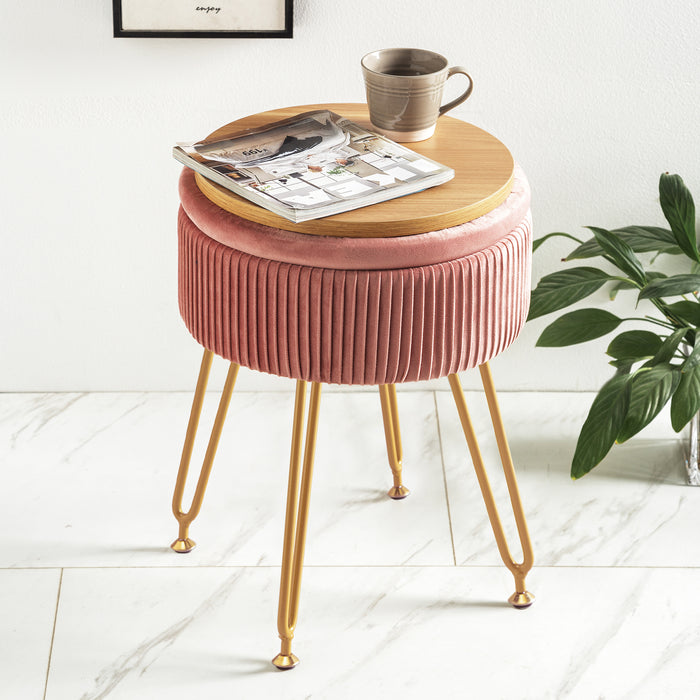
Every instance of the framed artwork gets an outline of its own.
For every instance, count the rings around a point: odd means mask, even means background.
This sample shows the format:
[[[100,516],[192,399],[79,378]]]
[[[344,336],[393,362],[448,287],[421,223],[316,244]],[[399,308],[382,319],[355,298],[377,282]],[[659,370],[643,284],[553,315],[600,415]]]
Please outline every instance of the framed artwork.
[[[114,37],[224,38],[291,38],[293,26],[293,0],[113,0]]]

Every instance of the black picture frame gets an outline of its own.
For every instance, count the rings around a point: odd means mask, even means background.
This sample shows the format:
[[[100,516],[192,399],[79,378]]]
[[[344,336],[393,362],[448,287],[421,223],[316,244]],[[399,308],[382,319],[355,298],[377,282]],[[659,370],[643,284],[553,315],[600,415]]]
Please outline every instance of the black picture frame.
[[[166,28],[168,9],[174,7],[172,0],[138,0],[138,5],[142,7],[150,5],[152,10],[167,13],[162,27],[138,26],[138,20],[129,17],[129,4],[135,0],[113,0],[113,29],[115,38],[293,38],[293,0],[254,0],[254,4],[247,2],[246,7],[254,6],[262,17],[265,10],[282,5],[283,18],[273,26],[260,21],[260,26],[255,26],[255,22],[251,21],[245,26],[215,26],[212,20],[212,27],[207,27],[209,15],[215,20],[219,11],[240,0],[210,0],[203,2],[199,0],[179,0],[177,10],[181,12],[184,5],[191,6],[192,14],[197,20],[192,27],[182,26],[171,29]]]

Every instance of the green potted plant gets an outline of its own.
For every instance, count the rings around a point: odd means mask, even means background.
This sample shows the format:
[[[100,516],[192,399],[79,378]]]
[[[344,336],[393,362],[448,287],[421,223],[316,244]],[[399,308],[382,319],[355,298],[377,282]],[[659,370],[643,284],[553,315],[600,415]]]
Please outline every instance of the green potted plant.
[[[600,308],[579,308],[562,315],[545,328],[536,344],[541,347],[562,347],[584,342],[610,334],[628,322],[644,321],[650,328],[624,330],[611,340],[606,350],[615,373],[602,387],[593,402],[580,433],[572,462],[571,476],[579,479],[602,461],[614,444],[626,441],[647,426],[669,401],[672,427],[678,433],[691,421],[691,454],[688,464],[689,483],[700,485],[697,461],[697,415],[700,410],[700,316],[700,254],[696,238],[694,202],[680,175],[662,174],[658,183],[661,208],[670,228],[651,226],[629,226],[612,230],[588,226],[594,237],[584,241],[563,232],[552,233],[534,241],[534,251],[552,237],[567,237],[579,245],[563,260],[567,262],[596,259],[596,266],[582,265],[545,275],[533,291],[528,321],[558,311],[582,300],[606,285],[610,285],[610,299],[616,299],[618,292],[633,291],[634,299],[623,293],[619,298],[627,300],[633,314],[622,317]],[[674,256],[682,261],[682,271],[672,275],[649,268],[661,256]]]

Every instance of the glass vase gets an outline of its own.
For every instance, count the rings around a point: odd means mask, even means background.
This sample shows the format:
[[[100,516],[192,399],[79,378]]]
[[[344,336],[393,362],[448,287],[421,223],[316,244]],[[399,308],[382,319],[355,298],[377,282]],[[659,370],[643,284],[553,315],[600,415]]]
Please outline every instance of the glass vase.
[[[686,468],[687,484],[694,486],[700,486],[700,466],[698,462],[698,441],[700,422],[700,416],[696,413],[690,423],[690,437],[688,455],[685,463]]]

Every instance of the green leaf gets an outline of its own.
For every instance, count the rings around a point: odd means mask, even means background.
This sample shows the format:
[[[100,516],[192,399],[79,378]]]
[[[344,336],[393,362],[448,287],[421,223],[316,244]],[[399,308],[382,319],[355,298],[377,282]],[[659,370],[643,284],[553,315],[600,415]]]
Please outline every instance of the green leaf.
[[[586,241],[572,251],[565,259],[567,261],[578,259],[584,259],[594,257],[603,256],[604,252],[595,239],[591,239]]]
[[[626,417],[622,427],[617,436],[617,442],[624,442],[647,426],[658,414],[670,399],[680,382],[680,372],[673,367],[660,365],[647,370],[643,369],[632,375],[630,401]]]
[[[671,254],[679,254],[683,252],[679,247],[673,234],[669,229],[649,226],[628,226],[610,230],[611,232],[627,243],[633,251],[638,253],[649,252],[655,252]],[[590,258],[603,255],[604,251],[594,238],[584,242],[567,256],[566,260]]]
[[[674,255],[682,253],[672,232],[665,228],[660,228],[657,226],[624,226],[621,228],[615,228],[611,231],[624,241],[636,253],[667,253]]]
[[[670,362],[688,330],[689,329],[684,327],[675,331],[664,340],[662,345],[654,356],[649,364],[652,366]]]
[[[700,291],[700,275],[696,274],[680,274],[669,277],[655,280],[648,283],[639,293],[639,299],[660,298],[667,296],[677,296],[689,293]]]
[[[600,309],[588,308],[570,312],[557,319],[544,330],[535,345],[542,347],[561,347],[588,341],[605,335],[613,331],[624,320],[611,313]]]
[[[634,361],[629,359],[622,359],[618,360],[611,360],[608,364],[616,368],[616,374],[629,374],[633,365],[634,365]]]
[[[679,175],[671,175],[666,173],[661,175],[659,183],[660,202],[664,215],[679,246],[686,255],[693,260],[700,261],[695,232],[695,208],[692,196]]]
[[[689,325],[696,326],[700,326],[700,303],[688,300],[684,300],[671,304],[666,307],[672,315],[686,321]]]
[[[607,350],[607,354],[617,360],[639,360],[653,357],[659,350],[663,343],[662,339],[653,332],[644,330],[632,330],[619,334],[610,344]]]
[[[695,367],[700,364],[700,338],[696,337],[694,345],[692,350],[686,359],[681,369],[682,372],[687,372]]]
[[[609,296],[611,301],[615,299],[619,291],[633,289],[637,291],[640,287],[629,280],[619,280],[616,284],[612,285]],[[647,280],[666,278],[666,274],[658,272],[646,272]]]
[[[533,253],[547,240],[553,237],[564,237],[572,240],[580,244],[581,240],[567,233],[563,232],[553,232],[533,241]]]
[[[695,364],[689,371],[682,371],[680,383],[672,398],[670,415],[673,429],[677,432],[683,429],[692,418],[700,409],[700,364]]]
[[[592,231],[597,242],[609,257],[613,260],[615,265],[634,281],[641,285],[646,284],[646,276],[640,261],[635,255],[631,247],[626,242],[616,235],[609,231],[595,227],[588,227]]]
[[[570,305],[590,295],[613,277],[596,268],[588,267],[578,267],[567,270],[556,272],[546,276],[541,279],[532,294],[531,302],[528,320],[534,319]]]
[[[609,296],[611,301],[615,299],[619,291],[633,289],[637,290],[640,288],[635,284],[629,280],[620,280],[611,287]]]
[[[623,374],[618,374],[606,383],[601,389],[593,402],[580,433],[572,462],[571,473],[572,478],[577,479],[583,476],[602,461],[613,445],[627,414],[630,398],[631,375]]]

